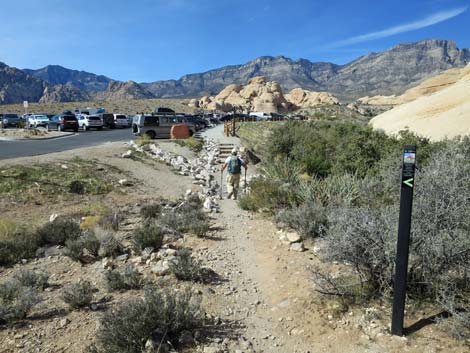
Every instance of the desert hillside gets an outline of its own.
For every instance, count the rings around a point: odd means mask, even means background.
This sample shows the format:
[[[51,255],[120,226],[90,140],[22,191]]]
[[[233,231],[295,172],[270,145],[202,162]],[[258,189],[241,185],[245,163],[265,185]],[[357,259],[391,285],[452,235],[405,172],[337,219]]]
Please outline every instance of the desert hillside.
[[[441,90],[427,96],[423,96],[415,100],[399,106],[372,119],[370,123],[375,129],[382,129],[388,134],[395,134],[404,129],[408,129],[420,135],[428,137],[433,140],[440,140],[461,135],[470,135],[470,66],[467,66],[464,71],[460,74],[460,79],[456,82]]]

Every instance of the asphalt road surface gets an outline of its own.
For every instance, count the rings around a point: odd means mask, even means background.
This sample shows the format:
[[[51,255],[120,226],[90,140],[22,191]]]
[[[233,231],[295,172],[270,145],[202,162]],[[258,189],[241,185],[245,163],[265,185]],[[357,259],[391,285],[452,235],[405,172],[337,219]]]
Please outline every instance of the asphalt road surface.
[[[131,128],[122,129],[95,131],[79,132],[71,136],[48,140],[33,140],[11,141],[0,141],[0,160],[5,159],[38,155],[69,150],[78,148],[94,146],[109,142],[128,141],[134,139]]]

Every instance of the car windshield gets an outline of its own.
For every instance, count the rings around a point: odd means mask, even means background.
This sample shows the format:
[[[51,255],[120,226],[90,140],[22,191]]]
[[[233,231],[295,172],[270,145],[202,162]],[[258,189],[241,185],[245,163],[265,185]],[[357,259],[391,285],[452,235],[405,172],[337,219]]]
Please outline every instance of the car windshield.
[[[98,117],[94,116],[91,116],[87,118],[89,119],[87,120],[98,121],[102,120]]]
[[[18,115],[14,114],[5,114],[4,117],[7,118],[18,118]]]
[[[73,121],[77,120],[75,116],[63,116],[62,118],[67,121]]]
[[[123,119],[127,120],[126,116],[124,115],[118,115],[117,114],[116,119]]]

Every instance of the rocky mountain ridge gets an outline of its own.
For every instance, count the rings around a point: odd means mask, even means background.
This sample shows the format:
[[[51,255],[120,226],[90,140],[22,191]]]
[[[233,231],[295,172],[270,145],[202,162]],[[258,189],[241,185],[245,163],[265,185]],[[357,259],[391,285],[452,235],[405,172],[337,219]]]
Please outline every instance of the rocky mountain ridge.
[[[0,104],[15,103],[25,100],[37,102],[45,96],[44,100],[50,101],[109,99],[183,98],[215,95],[230,84],[244,84],[254,77],[263,76],[268,80],[278,82],[285,92],[299,87],[311,91],[332,93],[342,101],[354,101],[360,97],[382,95],[398,95],[427,79],[449,69],[463,67],[470,62],[470,49],[459,49],[454,41],[438,40],[432,39],[414,43],[400,44],[381,53],[370,53],[344,65],[338,65],[326,62],[312,62],[306,59],[293,60],[283,56],[263,56],[242,65],[227,66],[202,73],[186,75],[179,79],[146,83],[122,83],[118,88],[115,81],[107,77],[81,71],[71,70],[55,65],[36,70],[19,70],[0,63]]]
[[[462,67],[470,62],[470,49],[459,49],[455,42],[443,40],[425,40],[415,43],[400,44],[390,49],[380,53],[370,53],[344,65],[340,65],[324,62],[312,62],[306,59],[294,60],[282,56],[274,57],[261,57],[242,65],[228,66],[203,73],[187,75],[178,80],[159,81],[141,84],[156,96],[161,98],[213,95],[220,91],[229,84],[243,84],[251,78],[258,76],[264,76],[279,83],[284,91],[299,87],[313,91],[323,91],[330,92],[344,101],[355,100],[364,96],[401,94],[406,90],[418,84],[423,80],[436,75],[442,71],[456,67]]]

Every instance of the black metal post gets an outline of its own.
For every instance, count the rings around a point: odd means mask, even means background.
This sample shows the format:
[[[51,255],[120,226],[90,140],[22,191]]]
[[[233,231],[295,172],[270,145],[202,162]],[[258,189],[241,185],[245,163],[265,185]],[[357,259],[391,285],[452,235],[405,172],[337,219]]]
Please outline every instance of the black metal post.
[[[404,331],[404,315],[406,292],[406,286],[409,250],[409,244],[411,224],[413,193],[415,169],[416,157],[416,145],[408,145],[404,147],[403,158],[400,204],[397,249],[395,267],[394,294],[393,302],[391,331],[393,335],[403,335]]]

